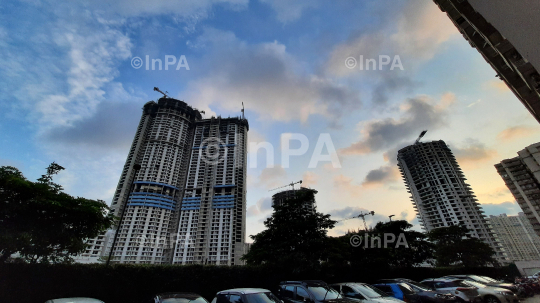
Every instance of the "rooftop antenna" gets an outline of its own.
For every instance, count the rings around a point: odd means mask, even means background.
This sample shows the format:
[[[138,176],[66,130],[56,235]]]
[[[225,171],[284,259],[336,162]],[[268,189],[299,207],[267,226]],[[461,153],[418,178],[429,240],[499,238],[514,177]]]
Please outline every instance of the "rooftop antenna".
[[[296,182],[292,182],[289,184],[279,187],[269,190],[270,191],[272,191],[286,187],[291,186],[294,191],[294,185],[297,184],[302,184],[302,180]]]
[[[364,226],[364,230],[366,231],[368,230],[367,225],[365,220],[365,216],[371,215],[374,216],[375,212],[373,211],[369,211],[371,212],[364,213],[362,212],[358,215],[353,217],[340,220],[337,222],[340,222],[352,219],[358,218],[362,218]]]
[[[152,90],[157,91],[162,94],[163,94],[165,98],[168,98],[168,94],[167,96],[168,92],[166,91],[165,93],[158,88],[159,87],[154,87],[154,89]]]
[[[245,119],[244,114],[244,105],[242,101],[242,111],[241,109],[242,115],[242,119]]]
[[[418,138],[416,139],[415,144],[418,144],[420,140],[427,132],[427,130],[423,130],[425,131],[422,131]]]

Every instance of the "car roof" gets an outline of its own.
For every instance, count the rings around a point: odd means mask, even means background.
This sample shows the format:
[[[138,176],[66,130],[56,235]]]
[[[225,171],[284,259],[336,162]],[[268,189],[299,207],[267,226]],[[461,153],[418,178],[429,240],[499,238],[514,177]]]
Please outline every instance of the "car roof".
[[[234,289],[224,290],[217,293],[218,294],[236,294],[238,293],[243,294],[247,294],[262,293],[271,292],[270,290],[259,288],[238,288]]]
[[[49,300],[45,303],[49,302],[56,303],[103,303],[103,301],[96,299],[84,297],[75,297],[71,298],[61,298]]]
[[[289,284],[293,284],[308,285],[315,286],[328,285],[327,283],[321,280],[304,280],[302,281],[282,281],[278,284],[280,285]]]
[[[450,282],[454,281],[463,280],[462,278],[452,277],[441,277],[443,278],[427,279],[422,280],[422,282]]]
[[[179,298],[196,299],[203,296],[201,296],[195,293],[183,292],[167,292],[165,293],[160,293],[155,296],[158,296],[164,298]]]
[[[367,283],[359,282],[342,282],[338,283],[333,283],[330,285],[343,285],[352,284],[367,285]]]
[[[393,278],[389,279],[381,279],[376,282],[381,283],[390,283],[407,282],[416,282],[414,281],[409,279],[403,278]]]

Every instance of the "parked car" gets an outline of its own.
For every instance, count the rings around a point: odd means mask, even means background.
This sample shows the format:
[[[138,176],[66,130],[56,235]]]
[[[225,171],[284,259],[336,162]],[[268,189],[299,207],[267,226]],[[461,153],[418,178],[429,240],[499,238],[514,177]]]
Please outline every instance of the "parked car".
[[[399,278],[393,279],[384,279],[377,281],[380,283],[403,283],[411,287],[417,294],[420,298],[421,302],[426,303],[449,303],[456,302],[457,298],[449,292],[432,290],[427,286],[417,282],[409,279]]]
[[[193,293],[181,292],[169,292],[165,293],[158,294],[149,302],[158,303],[208,303],[208,301],[201,296],[197,294]]]
[[[477,282],[484,284],[488,286],[503,288],[508,289],[515,293],[517,293],[518,290],[516,285],[512,283],[508,283],[499,281],[494,282],[487,280],[484,278],[480,276],[476,275],[452,275],[450,276],[446,276],[446,277],[463,279],[464,280],[469,280]]]
[[[532,279],[536,279],[540,278],[540,271],[537,272],[529,276],[526,277]]]
[[[322,281],[284,281],[279,283],[278,293],[278,297],[286,303],[300,303],[304,302],[309,303],[317,303],[330,301],[333,303],[347,303],[358,302],[351,299],[345,298],[337,291],[329,286],[328,284]]]
[[[357,282],[347,282],[345,283],[339,283],[329,285],[337,291],[344,297],[352,299],[360,300],[364,303],[389,303],[404,302],[391,296],[379,289],[374,286],[368,284]]]
[[[422,303],[422,298],[418,292],[411,287],[405,283],[401,282],[391,282],[389,283],[384,283],[372,284],[374,286],[390,295],[395,298],[409,303]]]
[[[212,301],[212,303],[284,303],[274,295],[270,290],[257,288],[239,288],[237,289],[233,289],[221,291],[217,293],[215,297]]]
[[[49,300],[44,303],[105,303],[102,301],[97,299],[81,297],[76,297],[74,298],[62,298]]]
[[[464,280],[463,283],[473,286],[478,288],[478,292],[481,297],[485,303],[516,303],[520,302],[519,297],[511,291],[507,289],[488,286],[478,282],[468,280]]]
[[[473,302],[481,302],[482,298],[479,296],[478,289],[475,287],[465,284],[462,279],[450,278],[441,278],[437,279],[427,279],[420,282],[436,290],[441,291],[450,292],[458,298],[458,301],[475,303]]]

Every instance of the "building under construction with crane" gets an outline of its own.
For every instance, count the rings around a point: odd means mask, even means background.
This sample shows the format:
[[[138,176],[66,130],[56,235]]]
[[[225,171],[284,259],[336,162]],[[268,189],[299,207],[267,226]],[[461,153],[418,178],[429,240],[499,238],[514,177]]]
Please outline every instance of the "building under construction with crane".
[[[481,207],[469,184],[465,183],[466,179],[452,152],[445,142],[441,140],[423,143],[419,141],[427,131],[423,131],[415,143],[398,151],[398,166],[415,209],[421,226],[428,232],[436,228],[460,225],[467,227],[470,231],[469,235],[480,239],[494,249],[499,262],[506,261],[505,255],[493,232],[487,223]]]
[[[142,116],[111,205],[111,213],[121,217],[118,228],[114,232],[114,241],[94,239],[83,257],[89,260],[105,257],[111,252],[110,261],[114,263],[153,264],[199,264],[238,265],[242,263],[240,259],[245,252],[247,140],[249,125],[243,114],[239,117],[222,118],[214,117],[203,119],[202,112],[181,101],[168,97],[166,93],[154,88],[164,95],[158,102],[150,101],[144,105]]]
[[[313,196],[319,192],[314,189],[302,187],[295,189],[293,185],[297,184],[301,185],[302,181],[292,182],[290,184],[270,190],[273,191],[282,189],[282,191],[275,193],[272,197],[272,207],[280,206],[288,200],[296,197],[297,195],[308,192],[312,192]],[[309,209],[314,212],[316,211],[316,203],[314,197],[311,201],[305,201],[304,207]],[[286,189],[290,187],[292,189]]]

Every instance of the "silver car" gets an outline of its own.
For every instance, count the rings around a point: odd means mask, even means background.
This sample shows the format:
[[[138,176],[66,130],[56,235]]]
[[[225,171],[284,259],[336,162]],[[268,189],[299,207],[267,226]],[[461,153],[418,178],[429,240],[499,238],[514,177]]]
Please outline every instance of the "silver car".
[[[44,303],[104,303],[103,301],[91,298],[77,297],[75,298],[62,298],[49,300]]]
[[[443,291],[448,292],[456,296],[459,301],[473,303],[478,302],[482,302],[482,299],[479,295],[478,290],[476,287],[465,284],[462,279],[441,278],[437,279],[427,279],[420,282],[438,291]]]
[[[403,301],[390,296],[381,290],[371,285],[363,283],[357,282],[348,282],[346,283],[341,283],[331,284],[330,287],[331,287],[339,292],[345,297],[347,298],[360,300],[364,303],[404,303]]]
[[[463,281],[463,283],[473,286],[478,288],[479,295],[481,296],[485,303],[517,303],[520,301],[516,294],[511,291],[507,289],[488,286],[481,283],[468,280],[470,281]]]

